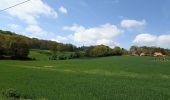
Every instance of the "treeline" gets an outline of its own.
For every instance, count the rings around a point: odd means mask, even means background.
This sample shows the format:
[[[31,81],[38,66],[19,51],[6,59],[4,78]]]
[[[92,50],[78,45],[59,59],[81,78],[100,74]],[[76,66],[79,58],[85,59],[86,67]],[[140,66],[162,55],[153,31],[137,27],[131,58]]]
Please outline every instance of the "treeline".
[[[5,59],[3,58],[12,59],[27,59],[27,57],[29,53],[29,44],[28,39],[25,38],[25,37],[17,35],[12,35],[8,32],[5,33],[9,33],[7,35],[3,34],[0,34],[0,59]],[[1,30],[0,32],[3,33]]]
[[[119,47],[111,48],[107,46],[103,45],[98,45],[96,46],[91,46],[85,47],[85,46],[77,48],[74,51],[74,53],[70,53],[69,55],[64,55],[64,53],[61,55],[60,55],[55,52],[59,52],[56,50],[57,51],[53,51],[52,56],[48,59],[51,60],[62,60],[71,59],[83,57],[101,57],[114,56],[118,56],[127,55],[128,53],[128,51],[124,49]]]
[[[77,58],[81,56],[96,57],[112,56],[117,55],[121,55],[128,54],[128,51],[122,48],[118,47],[116,47],[113,49],[107,46],[103,45],[92,46],[84,47],[79,47],[79,48],[71,44],[67,44],[59,43],[54,41],[42,40],[35,38],[30,38],[7,31],[4,31],[0,30],[0,58],[2,59],[6,58],[13,59],[24,59],[28,58],[30,48],[31,49],[50,50],[52,53],[52,55],[50,59],[62,59],[67,57],[56,55],[56,52],[75,52],[68,57],[66,58]]]
[[[61,52],[68,51],[72,52],[76,50],[76,46],[75,46],[71,44],[66,44],[58,43],[54,41],[42,40],[34,38],[30,38],[7,31],[4,31],[0,30],[0,59],[30,59],[28,58],[29,52],[29,50],[32,49],[49,50],[53,51],[57,51]]]
[[[117,56],[126,55],[141,55],[141,53],[145,54],[147,56],[152,56],[155,52],[159,52],[163,54],[164,55],[170,55],[170,50],[168,49],[161,48],[157,47],[145,47],[147,46],[140,47],[136,46],[132,46],[129,51],[123,48],[118,47],[112,48],[109,47],[104,45],[88,46],[77,47],[71,44],[67,44],[59,43],[54,41],[42,40],[35,38],[30,38],[20,35],[8,31],[4,31],[0,30],[0,59],[28,59],[29,51],[30,49],[49,50],[53,53],[49,59],[65,59],[78,58],[82,56],[95,57]],[[59,53],[66,52],[74,52],[68,56],[68,57],[60,55],[57,55],[57,52],[61,52]]]
[[[154,54],[154,53],[158,52],[164,54],[162,55],[166,55],[169,56],[170,54],[170,50],[168,49],[166,49],[158,47],[150,47],[144,46],[140,47],[136,46],[132,46],[129,51],[130,54],[133,55],[139,55],[143,53],[145,56],[153,56]]]
[[[66,44],[60,43],[53,41],[44,40],[40,40],[36,38],[32,38],[30,39],[29,40],[29,48],[32,49],[48,50],[55,51],[60,51],[61,52],[68,51],[72,52],[70,51],[75,51],[76,48],[77,47],[71,44]]]
[[[99,57],[114,56],[119,56],[128,54],[128,51],[126,49],[118,47],[112,48],[109,47],[104,45],[98,45],[96,46],[82,47],[79,48],[79,50],[84,51],[86,56],[93,57]]]

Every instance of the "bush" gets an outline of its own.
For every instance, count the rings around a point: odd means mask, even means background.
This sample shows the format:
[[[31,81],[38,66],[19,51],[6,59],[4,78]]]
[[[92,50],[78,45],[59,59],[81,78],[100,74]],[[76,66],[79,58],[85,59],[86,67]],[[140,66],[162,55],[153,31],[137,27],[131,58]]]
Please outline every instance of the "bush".
[[[52,55],[50,58],[49,56],[49,60],[57,60],[58,55],[57,57],[57,55]]]
[[[80,58],[81,55],[80,52],[75,52],[73,56],[73,58]]]
[[[19,99],[21,96],[19,92],[17,90],[13,89],[8,89],[4,91],[2,91],[2,95],[6,97],[6,98],[10,98]]]
[[[4,59],[4,57],[0,55],[0,60],[3,59]]]
[[[112,55],[114,55],[118,56],[123,55],[123,51],[120,47],[116,47],[112,49]]]
[[[68,59],[72,59],[74,56],[75,55],[71,53],[68,57]]]
[[[66,60],[67,58],[67,57],[63,55],[59,55],[61,56],[58,56],[58,60]]]
[[[33,100],[32,97],[31,97],[28,95],[21,95],[17,90],[13,89],[7,89],[3,91],[2,92],[2,96],[8,100]]]
[[[109,51],[109,47],[104,45],[98,45],[94,47],[89,49],[89,50],[86,51],[86,53],[88,56],[97,57],[104,57],[108,55]]]
[[[30,59],[33,61],[37,60],[37,59],[33,57],[33,58]]]

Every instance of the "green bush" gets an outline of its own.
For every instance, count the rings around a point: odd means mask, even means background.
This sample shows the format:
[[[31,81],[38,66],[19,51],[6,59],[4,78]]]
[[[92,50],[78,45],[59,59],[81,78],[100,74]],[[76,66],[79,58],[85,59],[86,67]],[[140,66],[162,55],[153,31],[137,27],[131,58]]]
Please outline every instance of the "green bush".
[[[74,56],[75,55],[71,53],[68,57],[68,59],[73,59]]]
[[[49,56],[49,60],[57,60],[58,55],[57,57],[57,55],[52,55],[50,58]]]
[[[67,57],[64,55],[60,55],[59,57],[58,55],[58,60],[67,60]]]
[[[75,52],[73,56],[73,58],[80,58],[81,55],[80,52]]]
[[[6,98],[10,98],[19,99],[21,96],[19,92],[17,90],[13,89],[8,89],[3,91],[2,90],[2,95],[6,97]]]

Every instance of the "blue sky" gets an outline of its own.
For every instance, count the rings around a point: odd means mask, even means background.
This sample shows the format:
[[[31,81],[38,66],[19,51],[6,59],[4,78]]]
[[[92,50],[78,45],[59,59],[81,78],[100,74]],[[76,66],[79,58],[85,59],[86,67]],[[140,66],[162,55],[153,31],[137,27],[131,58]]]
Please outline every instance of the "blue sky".
[[[72,43],[78,46],[87,45],[93,45],[104,44],[112,47],[116,46],[120,46],[128,49],[131,45],[135,45],[144,46],[142,45],[151,46],[158,46],[166,48],[170,48],[170,0],[33,0],[27,3],[5,11],[0,13],[1,14],[0,19],[0,29],[8,30],[24,35],[31,37],[36,37],[41,39],[45,39],[52,40],[65,43]],[[2,9],[18,3],[25,0],[1,0],[0,9]]]

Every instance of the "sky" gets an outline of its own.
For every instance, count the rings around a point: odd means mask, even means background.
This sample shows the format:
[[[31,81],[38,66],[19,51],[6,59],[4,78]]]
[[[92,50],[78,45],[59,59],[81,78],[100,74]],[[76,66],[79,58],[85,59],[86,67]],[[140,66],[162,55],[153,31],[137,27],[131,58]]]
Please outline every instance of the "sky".
[[[0,13],[0,29],[15,32],[19,34],[27,36],[32,37],[60,42],[65,43],[71,43],[77,46],[83,46],[98,45],[103,44],[112,47],[119,46],[128,49],[133,45],[142,46],[154,46],[166,48],[170,48],[170,0],[31,0],[31,1],[13,8],[7,10]],[[3,9],[24,1],[26,0],[0,0],[0,9]]]

